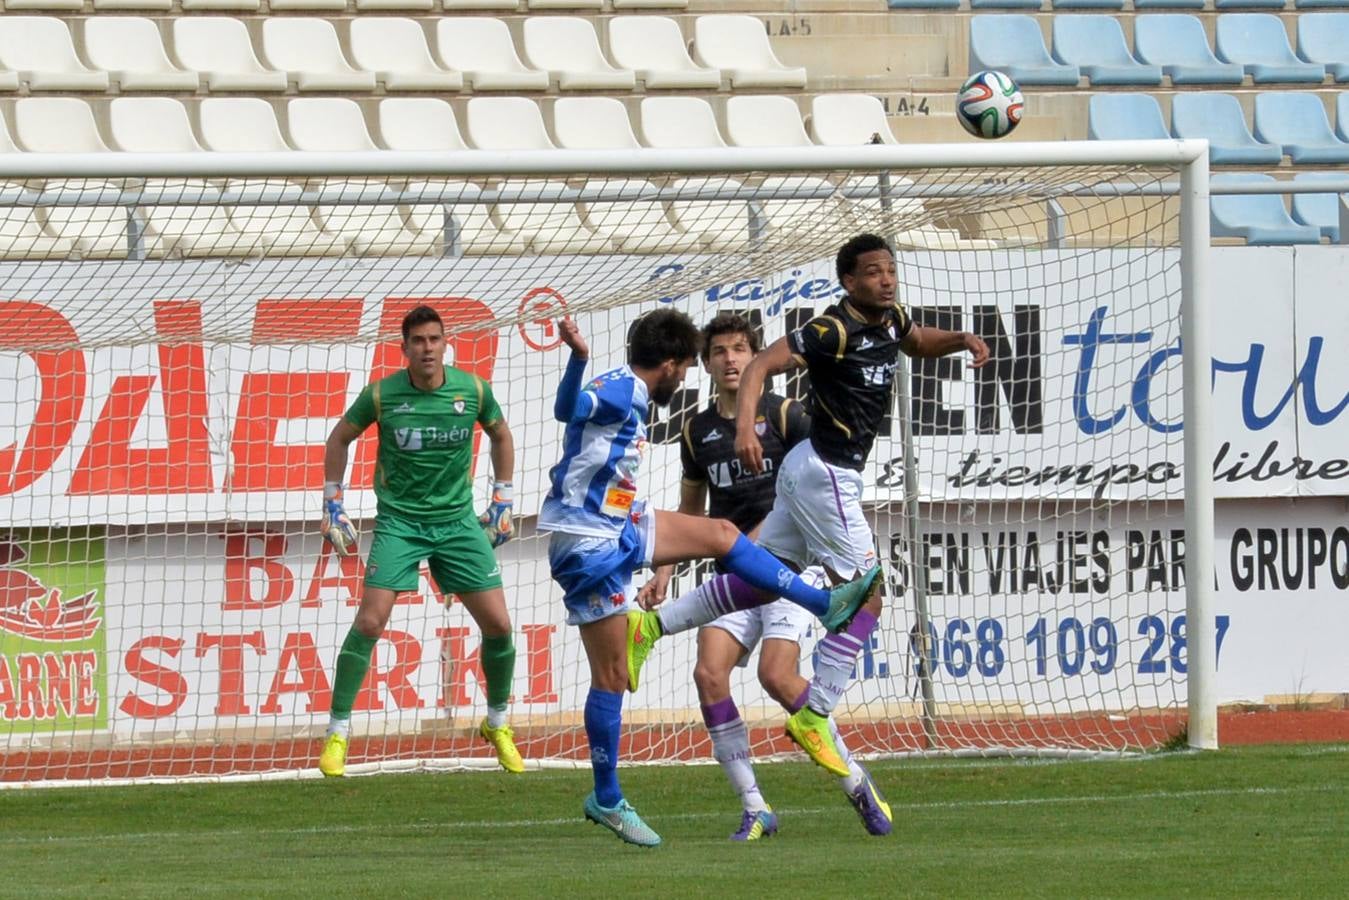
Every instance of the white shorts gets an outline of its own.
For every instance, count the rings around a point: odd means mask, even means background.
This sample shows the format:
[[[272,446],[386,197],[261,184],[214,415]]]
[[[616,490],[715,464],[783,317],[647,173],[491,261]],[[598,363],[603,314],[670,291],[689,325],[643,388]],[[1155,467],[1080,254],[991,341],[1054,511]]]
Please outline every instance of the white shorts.
[[[863,483],[860,471],[832,465],[821,459],[808,439],[794,446],[784,458],[777,480],[774,505],[760,527],[757,544],[781,558],[803,566],[824,566],[844,578],[850,578],[875,563],[874,534],[860,507]]]
[[[803,645],[815,622],[814,615],[802,607],[785,599],[779,599],[763,606],[735,611],[722,616],[703,627],[719,629],[727,633],[746,649],[737,662],[738,667],[745,667],[752,652],[760,640],[779,639]],[[827,585],[828,579],[823,569],[816,567],[805,570],[801,575],[802,579],[813,586],[820,587]]]

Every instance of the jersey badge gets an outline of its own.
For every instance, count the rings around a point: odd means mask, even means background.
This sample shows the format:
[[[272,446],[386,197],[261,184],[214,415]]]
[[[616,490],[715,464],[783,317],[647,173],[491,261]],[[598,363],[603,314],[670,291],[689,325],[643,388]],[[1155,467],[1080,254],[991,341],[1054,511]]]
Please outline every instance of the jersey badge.
[[[756,434],[761,437],[765,435],[767,430],[767,422],[763,416],[756,418],[754,429]]]
[[[456,397],[452,404],[455,414],[464,414],[466,407],[466,401],[461,397]]]
[[[722,436],[719,431],[714,428],[702,439],[701,443],[709,443],[720,439]]]
[[[874,342],[870,341],[868,337],[863,337],[860,342],[858,348],[860,350],[864,350],[870,348],[874,346]]]

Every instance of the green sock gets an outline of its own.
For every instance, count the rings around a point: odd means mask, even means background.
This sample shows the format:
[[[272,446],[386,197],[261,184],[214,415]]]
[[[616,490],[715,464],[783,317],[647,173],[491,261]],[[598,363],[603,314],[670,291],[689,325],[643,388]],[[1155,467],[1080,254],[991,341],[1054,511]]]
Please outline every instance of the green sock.
[[[360,688],[369,667],[371,655],[378,638],[366,637],[353,627],[345,638],[338,657],[335,671],[331,707],[332,716],[339,719],[349,719],[356,695]]]
[[[515,661],[515,649],[511,634],[497,637],[482,636],[481,661],[487,684],[487,704],[490,709],[504,710],[508,703],[512,687]]]

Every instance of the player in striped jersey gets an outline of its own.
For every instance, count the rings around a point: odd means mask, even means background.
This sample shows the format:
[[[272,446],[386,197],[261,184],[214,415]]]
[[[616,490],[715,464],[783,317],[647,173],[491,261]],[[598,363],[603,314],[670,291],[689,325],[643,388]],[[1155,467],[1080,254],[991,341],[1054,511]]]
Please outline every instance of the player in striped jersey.
[[[616,777],[623,691],[636,688],[636,673],[629,664],[628,646],[642,635],[630,635],[628,613],[634,594],[631,575],[638,568],[704,558],[718,558],[732,574],[722,599],[728,609],[758,606],[782,595],[818,614],[828,627],[840,628],[867,600],[880,572],[877,566],[828,591],[805,583],[789,568],[748,541],[731,522],[651,510],[638,499],[638,476],[647,445],[646,422],[651,405],[667,405],[699,352],[700,333],[685,314],[667,309],[647,314],[636,322],[629,336],[628,363],[581,384],[590,352],[575,323],[564,319],[559,330],[572,355],[559,388],[553,414],[566,425],[561,460],[550,472],[551,487],[539,516],[538,529],[552,532],[549,548],[551,574],[563,589],[569,624],[577,625],[590,664],[591,682],[584,713],[595,787],[584,803],[584,815],[629,842],[651,847],[661,840],[624,798]]]

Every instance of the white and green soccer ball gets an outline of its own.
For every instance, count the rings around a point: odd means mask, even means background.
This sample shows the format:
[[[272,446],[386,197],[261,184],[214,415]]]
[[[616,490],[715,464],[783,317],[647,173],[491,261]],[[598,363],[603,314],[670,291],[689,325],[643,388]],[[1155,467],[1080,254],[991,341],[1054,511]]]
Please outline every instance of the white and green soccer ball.
[[[1020,120],[1023,107],[1023,98],[1018,86],[1007,74],[997,71],[980,71],[973,74],[961,87],[956,98],[956,116],[965,130],[977,137],[988,139],[1004,137],[1014,129]]]

